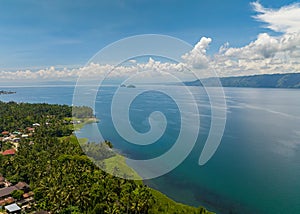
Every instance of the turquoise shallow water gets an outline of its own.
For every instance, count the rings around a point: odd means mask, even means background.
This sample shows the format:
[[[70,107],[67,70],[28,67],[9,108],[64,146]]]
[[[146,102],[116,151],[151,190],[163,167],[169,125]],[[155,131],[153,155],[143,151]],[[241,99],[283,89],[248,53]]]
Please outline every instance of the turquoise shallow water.
[[[205,166],[199,166],[197,162],[205,141],[210,123],[210,110],[205,93],[196,87],[190,87],[198,101],[201,118],[201,129],[196,145],[188,157],[179,167],[167,174],[158,178],[144,181],[149,185],[165,193],[169,196],[178,201],[196,206],[203,205],[221,213],[300,213],[300,101],[300,90],[276,89],[225,88],[227,107],[227,120],[225,132],[220,146],[211,160]],[[162,111],[166,116],[168,123],[167,130],[161,139],[149,147],[134,146],[120,137],[112,124],[110,112],[110,101],[112,97],[114,88],[106,87],[98,94],[95,109],[97,117],[101,119],[100,123],[87,125],[77,135],[81,137],[88,137],[92,141],[99,141],[93,130],[97,127],[103,134],[105,139],[111,140],[117,149],[128,156],[137,159],[151,158],[163,154],[172,146],[178,135],[180,120],[177,106],[171,99],[158,93],[147,93],[135,100],[129,113],[132,125],[138,132],[144,132],[149,129],[148,116],[152,111]],[[17,94],[7,95],[1,95],[0,99],[6,101],[14,100],[20,102],[44,102],[66,104],[72,104],[73,87],[61,87],[3,88],[9,90],[17,91]],[[87,97],[82,97],[83,105],[89,94],[87,89]],[[178,86],[170,86],[177,90]],[[182,102],[190,102],[183,99]]]

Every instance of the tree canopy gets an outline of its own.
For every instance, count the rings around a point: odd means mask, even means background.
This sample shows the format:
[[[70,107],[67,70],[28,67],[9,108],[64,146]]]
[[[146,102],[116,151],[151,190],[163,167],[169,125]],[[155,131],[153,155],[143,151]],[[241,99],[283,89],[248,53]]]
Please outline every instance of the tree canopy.
[[[36,210],[47,210],[53,213],[87,213],[91,214],[108,213],[209,213],[203,208],[196,208],[178,204],[159,193],[146,186],[141,182],[119,178],[100,169],[91,160],[100,161],[115,155],[112,151],[112,144],[107,141],[99,144],[93,143],[85,143],[80,145],[75,136],[71,134],[73,126],[65,122],[65,117],[72,117],[72,107],[63,105],[16,103],[12,102],[6,103],[0,102],[0,131],[6,130],[11,132],[15,130],[23,130],[35,123],[41,124],[35,130],[34,135],[28,138],[22,138],[15,156],[1,156],[0,161],[0,173],[7,178],[10,182],[15,183],[22,181],[29,183],[35,195],[36,206],[31,209]],[[91,116],[92,110],[86,107],[78,107],[76,111],[80,113],[80,108],[82,108],[85,115]],[[22,192],[13,192],[15,197],[19,197]],[[77,117],[82,116],[78,113]]]

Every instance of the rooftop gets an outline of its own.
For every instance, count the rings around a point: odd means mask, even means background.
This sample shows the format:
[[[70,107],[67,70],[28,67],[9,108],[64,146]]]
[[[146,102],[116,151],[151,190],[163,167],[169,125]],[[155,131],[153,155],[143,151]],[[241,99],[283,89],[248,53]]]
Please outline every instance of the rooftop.
[[[18,189],[14,186],[9,186],[11,187],[7,187],[0,189],[0,198],[8,196],[15,190],[16,190]]]
[[[19,182],[14,186],[18,189],[21,190],[29,188],[29,185],[27,183],[23,182]]]
[[[14,155],[16,151],[15,149],[11,149],[7,150],[6,149],[3,153],[2,151],[2,155]]]
[[[8,205],[4,207],[6,211],[7,210],[9,212],[14,212],[22,210],[21,209],[15,202],[14,204]]]

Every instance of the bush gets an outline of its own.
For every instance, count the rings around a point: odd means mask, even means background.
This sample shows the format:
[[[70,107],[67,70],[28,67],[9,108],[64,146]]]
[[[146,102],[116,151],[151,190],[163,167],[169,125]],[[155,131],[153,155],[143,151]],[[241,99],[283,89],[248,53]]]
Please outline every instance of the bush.
[[[20,190],[14,190],[11,194],[14,199],[20,200],[22,197],[24,193],[24,191]]]

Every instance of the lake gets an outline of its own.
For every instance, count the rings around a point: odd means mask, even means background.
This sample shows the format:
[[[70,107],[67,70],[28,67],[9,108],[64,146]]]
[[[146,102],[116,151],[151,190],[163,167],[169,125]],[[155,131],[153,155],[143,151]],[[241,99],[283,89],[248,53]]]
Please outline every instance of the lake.
[[[193,92],[198,104],[201,124],[198,139],[191,153],[177,168],[163,176],[145,181],[147,185],[157,189],[177,201],[196,206],[202,205],[218,213],[300,213],[300,107],[300,90],[282,89],[224,88],[227,106],[227,119],[225,131],[219,148],[212,158],[203,166],[198,166],[198,160],[207,136],[210,123],[210,107],[206,94],[201,88],[192,86],[188,88]],[[104,138],[111,141],[122,154],[135,159],[146,159],[161,155],[171,148],[178,135],[181,122],[177,102],[189,102],[185,96],[175,102],[169,97],[154,91],[143,94],[132,102],[129,114],[131,125],[139,132],[147,132],[150,128],[148,120],[149,114],[154,111],[162,111],[168,123],[164,135],[153,144],[146,146],[134,145],[122,138],[115,129],[111,118],[110,105],[116,87],[105,87],[98,91],[95,108],[96,116],[100,119],[100,123],[86,125],[77,135],[81,137],[88,137],[90,141],[98,142],[99,138],[94,131],[96,127],[100,130]],[[45,102],[71,105],[74,87],[56,86],[54,87],[2,87],[1,90],[9,90],[18,92],[16,94],[0,95],[0,100],[4,101],[29,102]],[[82,87],[86,92],[86,97],[82,97],[82,104],[88,103],[89,89]],[[138,87],[133,89],[128,88],[126,93],[142,89]],[[180,86],[172,86],[172,90],[180,92]]]

